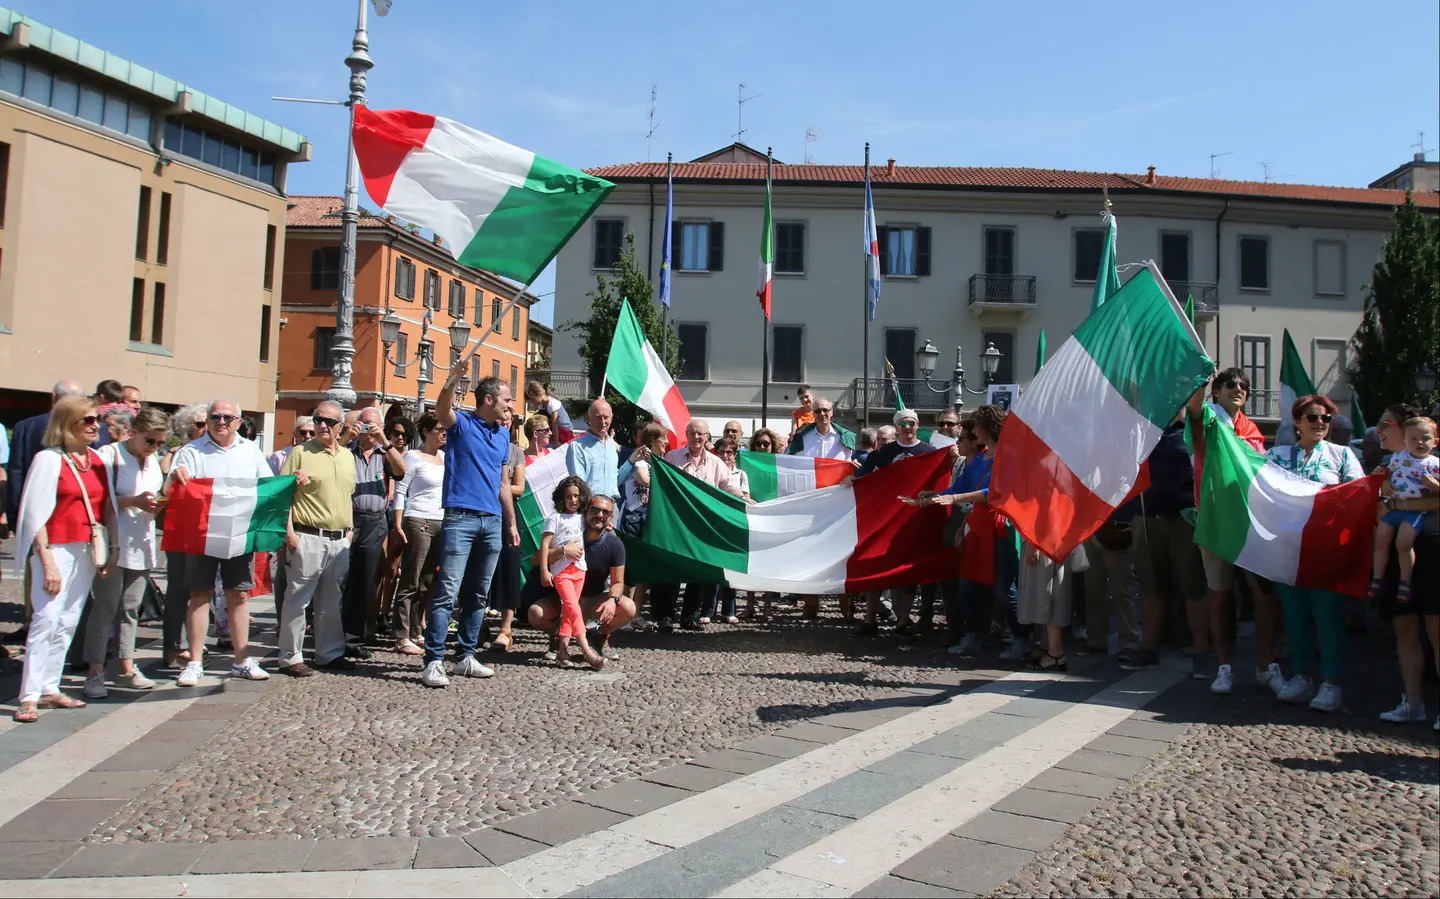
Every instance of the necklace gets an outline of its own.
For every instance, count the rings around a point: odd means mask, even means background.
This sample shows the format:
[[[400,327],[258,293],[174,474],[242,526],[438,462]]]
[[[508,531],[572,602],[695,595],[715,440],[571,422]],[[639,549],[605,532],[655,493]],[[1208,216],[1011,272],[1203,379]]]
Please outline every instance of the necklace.
[[[88,472],[92,463],[92,458],[87,450],[84,454],[84,464],[82,465],[76,453],[70,453],[72,462],[79,471],[84,472]]]

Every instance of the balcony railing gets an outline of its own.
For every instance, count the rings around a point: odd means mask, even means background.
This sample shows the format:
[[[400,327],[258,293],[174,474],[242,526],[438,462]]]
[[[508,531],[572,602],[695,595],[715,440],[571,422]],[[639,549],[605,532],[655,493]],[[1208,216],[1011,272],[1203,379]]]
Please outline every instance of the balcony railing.
[[[1215,283],[1207,282],[1169,281],[1169,285],[1177,300],[1183,305],[1187,296],[1193,296],[1195,301],[1195,310],[1197,315],[1217,315],[1219,310],[1218,287]]]
[[[1036,302],[1036,276],[976,274],[969,279],[969,305],[984,304],[1006,304],[1018,306],[1034,306]]]
[[[929,389],[922,379],[885,379],[881,378],[863,379],[855,378],[837,404],[838,411],[856,413],[864,410],[866,390],[869,394],[869,405],[872,411],[895,410],[897,391],[905,406],[920,412],[937,412],[951,407],[951,397],[949,393],[937,393]]]
[[[562,400],[571,399],[586,399],[591,397],[586,373],[582,371],[572,371],[533,369],[527,373],[529,379],[539,381],[547,386],[552,395]]]
[[[1266,419],[1279,417],[1279,398],[1280,392],[1276,390],[1252,390],[1249,394],[1244,409],[1245,414],[1251,418],[1262,418]],[[1197,296],[1197,313],[1199,305],[1199,300]]]

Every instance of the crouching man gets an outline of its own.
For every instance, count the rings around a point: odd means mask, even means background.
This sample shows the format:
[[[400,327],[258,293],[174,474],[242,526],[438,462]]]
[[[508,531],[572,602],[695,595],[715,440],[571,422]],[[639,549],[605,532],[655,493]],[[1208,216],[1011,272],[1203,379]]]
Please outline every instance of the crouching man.
[[[624,595],[625,546],[610,528],[616,511],[613,499],[606,494],[595,494],[585,510],[585,530],[582,542],[572,542],[563,547],[567,556],[577,560],[583,553],[587,566],[586,579],[581,592],[581,611],[586,621],[599,620],[599,637],[590,642],[606,660],[615,660],[619,655],[610,647],[610,635],[634,618],[636,611],[633,600]],[[529,621],[533,627],[554,635],[557,630],[561,612],[560,599],[553,589],[544,589],[537,574],[532,571],[522,593]],[[558,656],[554,639],[545,658],[553,660]],[[540,553],[536,553],[530,564],[538,566]]]

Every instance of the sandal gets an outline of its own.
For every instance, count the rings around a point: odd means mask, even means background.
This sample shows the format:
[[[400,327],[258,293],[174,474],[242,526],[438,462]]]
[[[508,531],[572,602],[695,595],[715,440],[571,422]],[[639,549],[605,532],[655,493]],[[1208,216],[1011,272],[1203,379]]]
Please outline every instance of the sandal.
[[[1377,577],[1372,577],[1367,587],[1364,599],[1367,601],[1375,601],[1380,597],[1384,589],[1384,579]]]
[[[1411,581],[1407,580],[1401,580],[1398,582],[1396,599],[1397,604],[1408,604],[1412,598],[1412,588]]]
[[[14,712],[13,718],[16,723],[35,723],[38,719],[38,712],[35,703],[21,703]]]
[[[1068,670],[1068,656],[1064,653],[1057,657],[1045,652],[1039,660],[1031,663],[1031,667],[1036,670],[1045,671],[1056,671],[1063,672]]]
[[[491,650],[503,653],[509,651],[513,644],[513,638],[511,633],[507,631],[500,631],[491,642]]]
[[[38,704],[38,708],[47,709],[78,709],[86,707],[86,702],[68,696],[62,693],[58,693],[47,696],[42,696]]]
[[[398,653],[406,655],[422,655],[424,650],[410,640],[398,642],[394,650]]]

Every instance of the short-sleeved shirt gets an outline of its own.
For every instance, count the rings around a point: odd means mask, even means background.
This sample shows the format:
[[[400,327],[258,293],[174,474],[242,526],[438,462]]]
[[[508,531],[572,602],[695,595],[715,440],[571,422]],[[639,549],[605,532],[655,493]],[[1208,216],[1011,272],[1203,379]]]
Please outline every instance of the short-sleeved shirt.
[[[153,514],[136,507],[118,509],[116,520],[116,532],[113,542],[118,546],[117,566],[132,571],[148,571],[158,563]],[[130,453],[125,442],[110,444],[98,451],[111,468],[111,479],[116,497],[134,497],[146,493],[159,494],[164,480],[158,460],[152,456],[141,460]]]
[[[730,470],[721,459],[708,451],[702,452],[699,460],[692,459],[687,446],[668,452],[665,456],[665,461],[687,473],[720,489],[727,491],[730,477]]]
[[[257,443],[236,435],[228,447],[221,446],[207,433],[178,450],[170,469],[172,473],[179,468],[184,468],[191,478],[267,478],[274,474]]]
[[[868,455],[857,472],[857,476],[864,475],[899,461],[931,451],[935,448],[930,444],[923,441],[918,441],[906,447],[897,441],[889,443]]]
[[[292,508],[292,519],[295,524],[327,530],[344,530],[353,526],[352,500],[355,489],[356,466],[353,453],[338,445],[331,451],[315,439],[294,447],[282,467],[282,474],[288,475],[304,469],[310,482],[296,487]]]
[[[454,425],[447,429],[446,457],[443,504],[446,509],[460,509],[500,516],[502,511],[499,498],[499,489],[503,474],[502,469],[509,458],[511,443],[509,431],[498,424],[489,424],[474,413],[459,412]]]
[[[103,511],[109,499],[108,475],[104,460],[92,449],[87,449],[90,464],[88,470],[79,470],[79,481],[69,464],[62,460],[60,464],[55,507],[46,525],[49,544],[87,543],[91,540],[90,521],[103,522]],[[88,515],[82,497],[88,495],[90,510]],[[82,480],[86,491],[83,495],[81,488]]]
[[[1358,460],[1350,449],[1325,441],[1319,441],[1308,455],[1298,444],[1278,446],[1271,449],[1267,454],[1268,459],[1286,469],[1318,483],[1329,485],[1344,483],[1364,477],[1364,473]]]
[[[1389,480],[1394,492],[1393,497],[1400,499],[1409,499],[1418,498],[1429,492],[1423,485],[1424,476],[1440,477],[1440,458],[1433,453],[1425,457],[1417,458],[1406,450],[1402,450],[1393,454],[1387,466],[1391,471]]]
[[[553,417],[557,433],[552,435],[552,439],[557,443],[566,442],[573,438],[574,433],[572,421],[562,402],[557,398],[552,396],[547,398],[542,408],[546,414]]]
[[[391,479],[386,457],[386,450],[380,446],[375,447],[367,458],[358,444],[351,450],[355,467],[355,488],[353,496],[354,511],[376,513],[386,511],[389,503],[388,496]]]
[[[814,415],[813,410],[807,410],[802,407],[792,411],[792,433],[809,424],[814,423]]]
[[[612,532],[606,531],[598,540],[585,543],[586,580],[582,590],[582,596],[598,595],[606,590],[611,568],[624,566],[626,562],[626,550],[623,542]]]
[[[552,534],[551,545],[552,549],[583,539],[585,527],[583,515],[579,512],[569,513],[555,511],[546,517],[543,533]],[[588,564],[584,557],[573,561],[561,554],[550,565],[551,574],[557,574],[572,566],[585,570]]]

